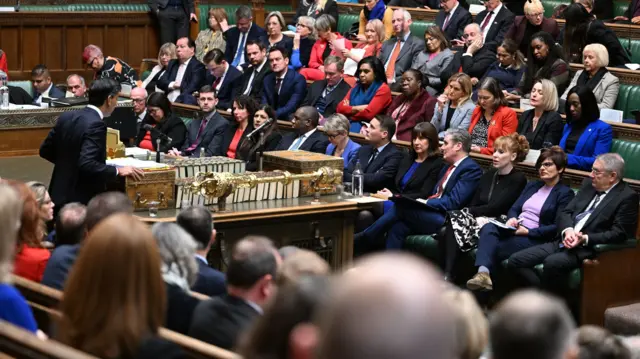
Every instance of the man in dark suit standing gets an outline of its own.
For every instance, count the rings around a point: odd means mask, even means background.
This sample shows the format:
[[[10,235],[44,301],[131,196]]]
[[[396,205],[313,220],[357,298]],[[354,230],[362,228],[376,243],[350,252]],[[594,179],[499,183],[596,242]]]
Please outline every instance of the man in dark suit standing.
[[[189,36],[190,21],[197,22],[196,12],[193,0],[148,0],[147,3],[152,13],[157,16],[160,34],[160,44],[171,43],[175,43],[177,39]]]
[[[177,59],[171,60],[167,66],[167,70],[163,74],[157,81],[157,87],[164,91],[170,101],[175,102],[195,105],[197,102],[193,94],[196,91],[203,85],[206,75],[206,70],[203,64],[198,61],[194,56],[195,52],[195,45],[194,41],[186,37],[178,39],[176,46]]]
[[[497,44],[493,42],[491,43],[484,43],[479,24],[471,23],[464,28],[464,35],[465,47],[463,51],[457,51],[448,67],[441,74],[441,80],[443,84],[448,83],[448,79],[455,73],[462,72],[467,74],[472,78],[480,79],[491,65],[496,61]]]
[[[105,191],[107,182],[111,180],[115,180],[117,176],[130,176],[137,181],[143,176],[143,172],[139,169],[131,167],[123,167],[117,168],[106,164],[106,141],[107,127],[103,121],[104,117],[109,117],[117,105],[118,94],[120,90],[119,84],[112,79],[99,79],[92,83],[89,92],[89,105],[81,110],[62,113],[40,148],[40,156],[54,164],[49,191],[52,201],[61,209],[66,203],[77,202],[85,204],[96,195]]]
[[[305,106],[300,108],[294,113],[292,121],[295,132],[284,135],[277,147],[277,150],[301,150],[324,154],[329,143],[328,138],[321,132],[317,130],[319,119],[319,112],[313,107],[309,106]]]
[[[243,72],[242,82],[240,94],[251,96],[253,98],[259,103],[262,99],[264,77],[272,71],[267,61],[266,45],[262,42],[258,40],[247,40],[246,53],[248,57],[250,66]]]
[[[178,149],[174,148],[169,150],[169,154],[180,156],[200,157],[200,152],[204,149],[205,156],[212,156],[216,155],[222,151],[222,143],[223,137],[229,125],[229,121],[222,117],[216,110],[217,100],[215,96],[215,92],[210,85],[206,85],[199,89],[198,103],[203,116],[202,119],[195,119],[190,122],[187,131],[187,136],[182,148]]]
[[[225,277],[223,273],[210,267],[206,256],[215,240],[216,235],[216,231],[213,227],[213,217],[211,212],[205,207],[190,207],[180,211],[176,219],[177,224],[193,237],[198,247],[196,251],[196,260],[198,264],[198,276],[196,281],[191,288],[193,291],[213,297],[226,293],[225,281]]]
[[[289,59],[289,55],[286,49],[282,47],[277,46],[270,49],[268,57],[272,73],[265,76],[263,83],[263,95],[261,103],[269,105],[276,111],[276,118],[283,120],[288,120],[295,110],[299,107],[306,95],[306,82],[303,76],[296,72],[288,69]]]
[[[51,77],[47,67],[41,64],[36,66],[32,69],[31,76],[31,81],[34,89],[33,98],[33,104],[39,106],[42,102],[43,98],[53,99],[64,98],[66,94],[53,85]]]
[[[590,179],[586,179],[577,195],[557,217],[558,234],[557,239],[513,254],[508,261],[509,268],[516,271],[528,284],[544,288],[561,295],[567,289],[562,287],[566,282],[565,278],[573,270],[580,267],[584,259],[593,258],[596,254],[594,246],[598,245],[620,243],[634,236],[637,224],[639,195],[623,181],[624,171],[624,161],[618,153],[606,153],[597,157],[593,164]],[[533,267],[544,263],[542,277],[538,276]]]
[[[241,66],[245,69],[248,64],[248,55],[246,52],[246,45],[249,40],[257,40],[263,43],[267,44],[267,34],[265,30],[259,26],[253,23],[252,10],[247,5],[242,5],[235,11],[236,21],[236,26],[228,29],[224,34],[226,42],[225,55],[226,61],[235,67]]]
[[[396,9],[393,14],[393,28],[395,36],[383,43],[380,53],[379,58],[383,63],[385,68],[388,83],[393,91],[399,91],[401,87],[401,78],[403,73],[411,67],[413,59],[423,50],[425,45],[423,40],[415,36],[411,36],[410,26],[412,22],[410,13],[406,10]]]
[[[275,293],[275,279],[281,259],[277,251],[270,240],[264,237],[250,236],[242,239],[235,244],[227,271],[227,295],[213,298],[202,302],[196,307],[188,334],[191,337],[225,349],[230,350],[234,348],[237,340],[263,312],[263,308]]]
[[[507,7],[503,5],[501,0],[488,0],[483,3],[486,9],[482,11],[475,17],[475,21],[480,27],[483,36],[483,40],[485,43],[492,42],[501,43],[504,39],[507,32],[511,27],[514,21],[515,16]]]
[[[206,77],[205,84],[211,85],[216,92],[216,96],[218,100],[217,108],[223,110],[231,110],[234,100],[240,93],[242,77],[242,72],[232,66],[224,59],[224,55],[220,49],[212,49],[204,56],[203,61],[208,70],[209,70]]]
[[[327,118],[335,113],[338,103],[343,100],[351,88],[343,79],[344,60],[336,56],[330,56],[325,59],[324,66],[325,80],[316,81],[311,85],[301,106],[312,106],[317,109],[321,116]]]
[[[437,14],[435,22],[443,31],[448,40],[452,41],[455,40],[459,40],[453,45],[458,46],[463,46],[464,41],[462,41],[462,37],[465,26],[472,22],[472,15],[460,4],[458,0],[445,0],[441,2],[441,9]]]

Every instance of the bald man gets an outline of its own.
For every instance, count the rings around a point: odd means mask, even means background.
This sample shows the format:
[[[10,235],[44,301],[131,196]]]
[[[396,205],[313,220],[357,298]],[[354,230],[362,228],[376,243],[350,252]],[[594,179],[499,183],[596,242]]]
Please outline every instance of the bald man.
[[[87,89],[85,81],[83,77],[77,74],[72,74],[67,77],[66,83],[67,81],[67,92],[66,97],[75,97],[77,98],[82,97],[86,97],[86,93]]]
[[[136,128],[136,135],[140,131],[140,127],[142,122],[147,115],[146,102],[147,96],[147,92],[145,88],[141,87],[137,87],[131,90],[130,97],[133,103],[133,109],[136,116],[137,123]]]
[[[495,62],[497,47],[497,43],[493,42],[484,42],[483,35],[479,24],[473,23],[465,26],[463,33],[464,51],[457,51],[448,67],[442,72],[441,77],[442,84],[447,84],[449,79],[454,73],[463,72],[469,75],[471,78],[480,79],[491,65]]]
[[[320,115],[317,109],[312,106],[304,106],[297,109],[293,115],[292,121],[295,132],[284,135],[278,145],[276,150],[302,150],[324,154],[329,143],[327,136],[317,130]]]

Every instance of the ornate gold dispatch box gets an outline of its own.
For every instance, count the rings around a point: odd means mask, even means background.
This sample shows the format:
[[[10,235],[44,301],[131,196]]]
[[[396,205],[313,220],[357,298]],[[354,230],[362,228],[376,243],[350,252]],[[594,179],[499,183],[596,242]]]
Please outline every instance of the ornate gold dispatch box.
[[[344,171],[343,158],[305,151],[297,150],[295,151],[270,151],[264,153],[263,164],[263,171],[279,170],[286,171],[296,174],[308,173],[313,172],[322,167],[328,167]],[[302,181],[300,195],[302,196],[313,195],[313,192],[308,181]],[[322,191],[323,194],[336,193],[335,188],[330,191]]]
[[[149,202],[154,201],[160,202],[157,208],[162,209],[175,208],[175,189],[176,173],[174,168],[170,167],[165,169],[144,170],[144,176],[140,181],[136,181],[129,177],[125,178],[125,191],[127,195],[132,201],[134,205],[134,209],[137,211],[147,210]]]

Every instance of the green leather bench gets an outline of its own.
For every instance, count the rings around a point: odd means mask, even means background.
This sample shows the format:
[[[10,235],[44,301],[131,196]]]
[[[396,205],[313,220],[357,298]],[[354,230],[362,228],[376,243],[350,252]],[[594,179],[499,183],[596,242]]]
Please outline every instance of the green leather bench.
[[[419,38],[424,39],[424,35],[428,27],[435,25],[435,23],[423,21],[414,21],[410,26],[411,34]]]
[[[33,95],[33,89],[31,81],[9,81],[8,84],[10,86],[19,87],[26,91],[29,95]]]
[[[635,117],[631,114],[631,111],[640,109],[640,86],[637,85],[625,84],[620,83],[619,92],[617,100],[615,105],[615,109],[623,111],[623,118],[628,119]]]
[[[337,30],[340,34],[344,34],[345,32],[349,31],[353,23],[359,22],[359,14],[339,14],[338,22],[337,26]]]
[[[625,178],[628,178],[636,180],[640,180],[640,168],[637,164],[640,160],[640,142],[617,139],[614,139],[612,145],[611,152],[617,153],[622,156],[626,163],[625,170]]]
[[[558,6],[564,4],[570,4],[570,2],[565,0],[546,0],[542,2],[543,4],[545,17],[549,17],[550,18],[553,14],[554,9]],[[627,9],[629,5],[629,1],[614,1],[614,16],[622,16]]]

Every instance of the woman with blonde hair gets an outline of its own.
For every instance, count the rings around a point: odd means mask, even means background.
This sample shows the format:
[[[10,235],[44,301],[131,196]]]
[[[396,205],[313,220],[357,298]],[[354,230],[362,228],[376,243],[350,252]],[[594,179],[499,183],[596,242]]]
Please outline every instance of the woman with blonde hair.
[[[439,138],[443,139],[447,129],[452,128],[459,128],[464,130],[468,130],[475,105],[471,99],[472,91],[471,79],[467,74],[461,73],[456,73],[449,78],[447,86],[443,94],[438,97],[431,122],[437,129],[439,133]]]
[[[55,205],[51,199],[47,189],[46,185],[40,182],[35,181],[31,181],[26,183],[35,196],[39,207],[40,217],[41,218],[42,238],[44,240],[47,233],[46,222],[52,221],[54,216],[54,209]]]
[[[227,13],[224,8],[210,8],[208,12],[208,28],[199,32],[195,41],[196,47],[195,57],[202,63],[205,54],[211,50],[217,48],[224,52],[226,47],[226,41],[223,35],[223,33],[229,29]]]
[[[183,354],[177,345],[158,338],[158,331],[163,324],[166,304],[166,294],[160,270],[161,260],[153,235],[146,225],[132,216],[125,214],[115,214],[100,222],[85,241],[64,288],[64,296],[59,307],[62,313],[57,330],[57,339],[63,343],[93,355],[104,358],[140,358],[144,357],[181,358]]]
[[[142,83],[141,87],[145,88],[149,94],[157,91],[160,92],[161,90],[155,86],[158,80],[166,70],[168,64],[170,60],[177,58],[176,51],[176,45],[172,43],[164,43],[160,48],[158,55],[158,64],[154,66],[150,73]]]
[[[553,145],[558,145],[562,136],[564,124],[562,119],[558,111],[558,96],[555,84],[549,80],[545,79],[541,79],[536,81],[531,91],[530,98],[530,104],[533,108],[524,112],[519,120],[517,132],[527,138],[531,149],[539,150],[542,148],[547,148]]]
[[[285,48],[288,52],[289,56],[292,52],[293,48],[293,39],[287,36],[284,36],[283,32],[286,28],[285,21],[283,15],[278,11],[273,11],[268,14],[265,18],[265,24],[268,36],[267,41],[267,54],[270,49],[277,46]]]
[[[505,39],[512,39],[520,52],[524,54],[528,53],[528,48],[533,34],[542,31],[549,33],[554,39],[558,38],[560,30],[555,19],[547,18],[544,15],[544,7],[540,0],[529,0],[524,3],[524,16],[516,16],[512,25],[505,36]]]
[[[452,288],[444,292],[444,300],[450,307],[455,316],[456,326],[456,332],[458,347],[458,354],[457,358],[464,359],[476,359],[480,358],[486,349],[489,341],[489,325],[486,317],[481,309],[472,293],[468,291]]]
[[[364,54],[360,55],[351,49],[344,49],[341,54],[346,58],[350,59],[357,63],[364,58],[370,56],[378,56],[380,53],[382,44],[385,40],[385,28],[381,20],[377,19],[373,19],[368,21],[365,27],[364,36],[365,37],[364,42],[361,42],[356,45],[355,49],[365,49]]]

